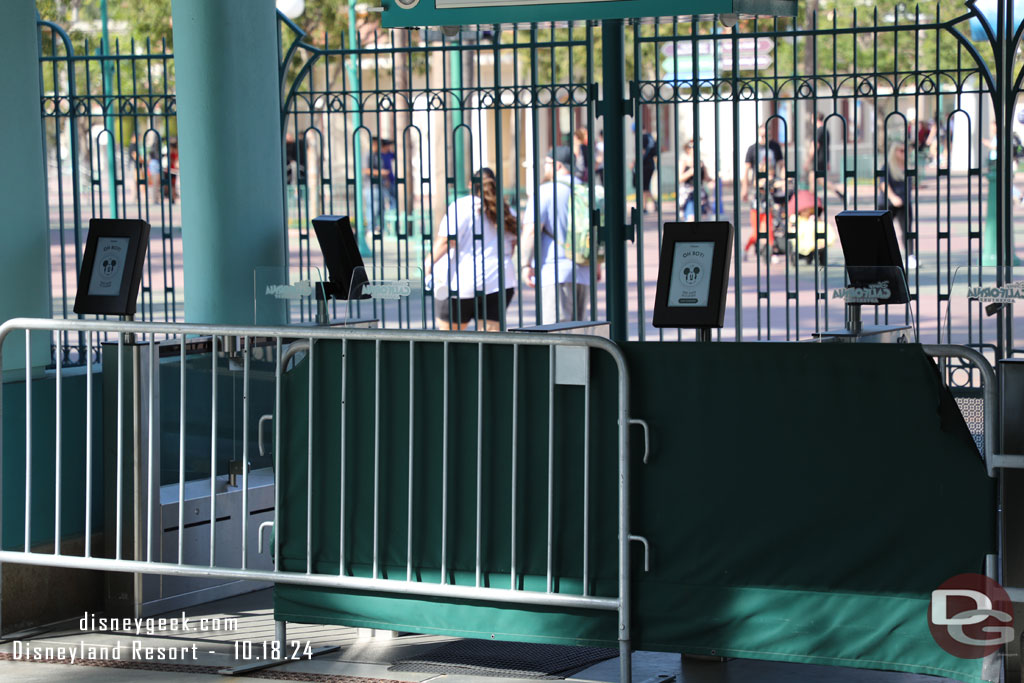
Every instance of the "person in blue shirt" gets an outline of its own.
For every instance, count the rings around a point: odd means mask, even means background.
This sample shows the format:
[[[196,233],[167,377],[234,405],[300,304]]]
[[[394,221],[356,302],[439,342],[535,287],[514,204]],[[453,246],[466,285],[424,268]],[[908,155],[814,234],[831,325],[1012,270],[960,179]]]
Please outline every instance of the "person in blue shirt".
[[[582,182],[572,177],[573,157],[571,149],[566,146],[557,146],[549,153],[544,162],[543,180],[536,197],[531,198],[522,217],[523,229],[521,260],[525,284],[531,287],[540,287],[541,324],[586,319],[590,285],[590,267],[577,264],[561,245],[567,242],[567,231],[570,227],[570,219],[573,185]],[[535,255],[536,229],[540,229],[540,251]]]

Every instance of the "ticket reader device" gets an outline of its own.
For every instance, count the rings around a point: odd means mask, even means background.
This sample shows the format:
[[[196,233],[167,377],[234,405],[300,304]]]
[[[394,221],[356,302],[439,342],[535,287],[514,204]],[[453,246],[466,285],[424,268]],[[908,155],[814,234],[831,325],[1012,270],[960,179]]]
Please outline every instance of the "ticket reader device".
[[[664,225],[653,322],[655,327],[696,329],[699,341],[711,341],[711,328],[721,328],[724,324],[731,253],[733,248],[734,229],[730,222],[671,222]]]
[[[862,324],[861,307],[865,305],[889,305],[908,304],[910,300],[903,263],[891,215],[888,210],[843,211],[836,215],[836,223],[845,259],[845,276],[849,284],[839,292],[845,299],[845,329],[829,330],[813,336],[829,341],[869,342],[901,342],[913,336],[912,327],[907,325],[884,325],[866,326]]]
[[[328,320],[326,301],[331,298],[340,300],[363,299],[369,297],[361,291],[367,282],[364,264],[356,243],[348,216],[323,215],[313,219],[312,224],[323,255],[328,274],[328,281],[316,283],[317,317],[319,324],[326,324]]]
[[[135,313],[151,228],[145,221],[136,219],[115,219],[93,218],[90,222],[74,307],[75,314],[99,314],[132,317]]]

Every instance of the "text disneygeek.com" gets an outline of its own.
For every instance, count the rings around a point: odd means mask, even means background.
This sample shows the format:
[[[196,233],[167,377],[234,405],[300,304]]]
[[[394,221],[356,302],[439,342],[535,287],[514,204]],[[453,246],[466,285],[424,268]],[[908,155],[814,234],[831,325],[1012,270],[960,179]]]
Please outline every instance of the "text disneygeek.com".
[[[291,641],[283,644],[273,641],[234,640],[220,643],[232,649],[226,651],[204,649],[212,643],[206,642],[203,651],[198,643],[168,646],[150,641],[132,639],[127,642],[101,643],[88,643],[83,640],[76,643],[43,643],[16,640],[12,642],[12,659],[16,661],[52,661],[74,663],[84,661],[197,661],[202,654],[230,656],[236,661],[302,659],[312,658],[313,652],[310,641]],[[233,632],[238,630],[238,619],[226,617],[190,617],[183,612],[180,617],[139,619],[102,617],[86,612],[79,622],[79,629],[90,636],[99,633],[124,634],[133,636],[193,633]]]

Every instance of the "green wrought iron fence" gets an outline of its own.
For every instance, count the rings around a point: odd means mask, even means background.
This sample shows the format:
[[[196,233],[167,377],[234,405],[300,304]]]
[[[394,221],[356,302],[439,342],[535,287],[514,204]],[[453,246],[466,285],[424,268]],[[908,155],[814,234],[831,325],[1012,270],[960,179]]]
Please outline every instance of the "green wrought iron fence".
[[[77,46],[63,29],[52,22],[40,21],[40,73],[44,155],[46,159],[51,245],[53,316],[74,317],[73,304],[90,217],[120,217],[145,219],[153,229],[142,283],[139,316],[142,320],[176,321],[183,317],[180,215],[178,200],[175,100],[172,84],[173,58],[166,45],[154,46],[131,43],[124,48],[116,41],[109,51],[86,40]],[[81,361],[84,342],[65,333],[57,343],[65,363]]]
[[[516,230],[497,236],[514,261],[509,273],[498,268],[498,289],[516,291],[510,307],[486,298],[486,286],[437,287],[425,276],[426,299],[400,310],[368,311],[388,326],[437,328],[436,305],[467,303],[473,320],[493,317],[501,328],[528,326],[551,319],[538,290],[555,279],[541,268],[536,288],[526,282],[521,244],[527,224],[542,224],[541,202],[529,204],[542,191],[546,155],[558,144],[571,148],[572,189],[581,188],[590,228],[608,251],[610,265],[629,236],[625,278],[612,267],[602,281],[598,258],[569,267],[566,285],[590,283],[568,309],[554,298],[559,319],[605,320],[626,301],[625,336],[638,339],[686,337],[654,331],[650,321],[662,225],[671,220],[724,218],[738,226],[725,339],[801,339],[842,324],[841,304],[830,296],[840,249],[820,226],[809,251],[790,230],[791,216],[819,200],[829,223],[837,210],[884,205],[889,153],[904,153],[907,207],[904,254],[913,301],[909,314],[880,311],[878,320],[911,322],[922,341],[966,343],[1001,358],[1017,351],[1012,307],[990,310],[977,301],[952,308],[957,283],[1012,282],[1015,246],[1013,136],[1023,72],[1013,62],[1022,31],[1010,16],[993,28],[973,5],[946,2],[891,16],[845,10],[793,20],[744,20],[732,31],[714,22],[667,18],[626,22],[622,51],[608,28],[617,22],[465,27],[451,35],[436,30],[378,31],[356,48],[332,36],[305,37],[298,27],[281,18],[282,140],[286,163],[287,228],[293,273],[306,280],[323,264],[309,230],[311,218],[327,212],[352,215],[369,269],[414,274],[430,265],[439,227],[452,201],[473,191],[473,173],[491,167],[502,195],[517,216]],[[69,316],[87,219],[104,215],[141,216],[157,230],[143,287],[143,318],[176,320],[182,305],[176,181],[168,142],[175,132],[171,53],[145,45],[103,56],[85,46],[79,57],[65,32],[40,21],[42,101],[52,217],[55,315]],[[780,149],[778,171],[751,168],[744,192],[745,158],[761,124]],[[476,231],[448,241],[452,256],[465,255],[473,270],[484,268],[485,239]],[[624,100],[626,145],[602,151],[602,133],[620,139],[602,115]],[[598,212],[604,197],[628,196],[624,232],[616,216]],[[696,163],[689,184],[680,175],[691,139]],[[374,138],[394,140],[394,155],[371,148]],[[619,62],[627,77],[605,83],[611,62]],[[544,232],[533,231],[533,251],[542,252]],[[603,176],[603,156],[615,161]]]
[[[802,339],[843,325],[842,301],[831,298],[842,257],[833,229],[819,226],[809,249],[790,221],[818,202],[829,224],[840,209],[897,208],[886,200],[886,187],[900,185],[906,197],[905,211],[897,210],[912,302],[908,312],[878,311],[876,321],[911,323],[922,341],[967,343],[1002,358],[1014,349],[1012,317],[986,314],[979,302],[950,312],[955,280],[980,279],[982,270],[1006,265],[1013,242],[1013,219],[998,220],[995,174],[997,146],[1009,143],[1014,99],[997,85],[996,47],[971,39],[969,21],[985,21],[974,7],[942,2],[908,15],[848,10],[791,19],[744,20],[733,31],[708,20],[668,18],[629,21],[625,35],[627,119],[626,171],[628,258],[626,280],[598,283],[594,266],[585,318],[606,319],[609,291],[626,291],[629,338],[684,338],[655,330],[650,324],[662,227],[666,221],[725,219],[738,227],[725,339]],[[597,115],[601,104],[617,97],[617,86],[601,83],[602,60],[610,55],[599,23],[472,27],[452,36],[428,30],[378,32],[375,44],[326,50],[303,38],[296,26],[282,22],[282,31],[292,36],[281,71],[287,91],[283,117],[288,140],[303,139],[309,174],[292,174],[288,213],[294,263],[302,277],[320,261],[309,243],[308,220],[317,213],[344,212],[356,216],[370,263],[420,265],[450,199],[469,190],[468,173],[482,165],[498,165],[499,185],[520,212],[538,187],[545,153],[580,128],[588,142],[576,170],[595,207],[607,191],[597,173],[605,121]],[[382,193],[366,152],[373,135],[398,139],[394,176],[397,200]],[[513,327],[540,322],[536,296],[517,266],[516,298],[501,324]],[[778,169],[747,167],[747,153],[758,155],[757,128],[779,144]],[[433,312],[428,304],[394,324],[434,327]],[[594,217],[595,233],[608,240],[607,217]],[[904,181],[887,158],[903,153]],[[995,130],[988,127],[1001,110],[1010,111]],[[698,165],[687,162],[687,143],[691,142]],[[692,181],[680,182],[685,167],[693,166]]]
[[[842,209],[891,208],[904,229],[901,244],[913,305],[897,316],[881,308],[874,321],[915,324],[920,341],[965,343],[1003,357],[1012,350],[1013,322],[986,315],[980,302],[954,311],[959,319],[948,320],[955,280],[980,279],[981,271],[1006,264],[997,248],[1013,242],[1013,223],[996,221],[995,164],[997,140],[1011,138],[1011,127],[988,128],[1000,105],[1013,112],[1013,97],[999,95],[992,75],[993,53],[969,38],[969,21],[980,18],[975,8],[943,4],[919,6],[911,16],[843,9],[797,23],[782,18],[744,21],[732,32],[715,22],[672,20],[631,25],[635,68],[629,85],[634,117],[633,156],[642,159],[646,135],[656,138],[652,157],[661,176],[646,207],[639,192],[631,207],[634,224],[642,226],[632,251],[630,276],[639,284],[630,306],[639,339],[667,336],[650,327],[650,304],[656,284],[649,260],[656,257],[664,221],[729,219],[737,228],[728,322],[722,338],[804,340],[825,330],[843,327],[843,301],[830,295],[842,254],[837,240],[821,225],[811,246],[800,245],[793,224],[797,213],[820,206],[829,225]],[[887,196],[886,182],[901,189],[906,202],[898,208]],[[694,181],[680,183],[681,171],[693,168]],[[641,164],[637,164],[633,181],[643,183]],[[894,176],[903,158],[904,180]],[[693,158],[684,147],[693,141]]]
[[[587,23],[464,28],[451,36],[439,30],[379,31],[368,45],[324,48],[335,40],[333,36],[302,37],[302,31],[282,18],[283,76],[286,95],[283,111],[288,233],[292,266],[304,280],[323,264],[310,236],[310,220],[320,214],[344,213],[353,218],[368,269],[446,270],[448,256],[433,264],[438,226],[447,213],[455,222],[468,221],[472,230],[450,234],[451,270],[463,273],[463,280],[424,277],[427,295],[419,310],[409,306],[390,321],[385,310],[372,310],[384,325],[433,328],[446,324],[435,316],[434,306],[466,309],[464,324],[487,319],[503,329],[530,326],[549,319],[588,320],[604,318],[603,297],[599,296],[596,257],[588,264],[564,264],[561,274],[537,269],[535,288],[525,281],[522,249],[513,250],[527,224],[542,225],[543,201],[529,202],[544,191],[545,159],[556,146],[571,149],[570,173],[554,179],[570,187],[555,192],[580,192],[579,201],[570,202],[570,223],[599,208],[603,189],[595,180],[593,147],[580,141],[595,140],[595,48],[600,30]],[[506,253],[513,264],[500,269],[492,262],[490,238],[467,204],[452,202],[480,189],[473,175],[482,168],[491,168],[498,188],[516,218],[516,231],[499,230],[497,254]],[[544,302],[536,293],[553,282],[556,275],[585,294],[571,301]],[[547,236],[536,228],[532,245],[539,256]],[[506,311],[504,297],[487,295],[513,290],[515,295]],[[394,156],[389,156],[382,141],[396,142]],[[590,220],[590,231],[596,238],[597,220]]]

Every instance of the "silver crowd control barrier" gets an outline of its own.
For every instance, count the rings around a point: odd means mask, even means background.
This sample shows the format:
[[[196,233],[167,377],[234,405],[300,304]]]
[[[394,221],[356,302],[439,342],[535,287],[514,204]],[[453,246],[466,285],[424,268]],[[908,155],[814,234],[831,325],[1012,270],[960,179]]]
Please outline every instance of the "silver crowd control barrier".
[[[13,319],[0,326],[0,360],[4,342],[11,334],[24,333],[27,347],[31,333],[77,332],[84,337],[89,359],[101,335],[116,335],[116,447],[116,482],[132,482],[127,486],[117,484],[114,499],[114,539],[113,552],[96,552],[91,543],[95,458],[92,425],[98,413],[93,403],[94,367],[87,363],[85,405],[74,408],[85,412],[84,477],[85,548],[82,554],[69,554],[61,547],[61,509],[70,492],[61,489],[62,440],[83,436],[61,434],[64,413],[71,409],[61,400],[65,373],[59,357],[52,376],[56,387],[53,552],[32,550],[33,502],[32,390],[35,382],[28,354],[25,369],[26,447],[24,453],[0,451],[0,470],[21,459],[25,470],[25,541],[20,549],[0,549],[0,562],[130,573],[138,584],[142,575],[256,581],[375,592],[397,596],[418,596],[617,612],[622,681],[630,681],[630,542],[642,542],[648,563],[648,540],[630,533],[629,425],[642,424],[629,415],[629,378],[621,349],[603,338],[586,336],[419,332],[391,330],[225,326],[97,321]],[[482,368],[484,346],[501,345],[511,348],[514,368],[509,386],[513,406],[518,405],[520,351],[525,347],[546,347],[550,356],[547,490],[533,492],[547,500],[547,578],[544,591],[517,587],[514,520],[510,587],[502,589],[481,583],[481,515],[490,501],[482,495],[478,468],[476,499],[476,585],[414,581],[411,535],[405,580],[381,578],[377,546],[379,490],[374,491],[374,563],[372,577],[349,576],[342,560],[338,574],[317,573],[313,568],[311,536],[316,519],[311,507],[312,468],[307,469],[306,571],[281,571],[281,543],[273,543],[276,562],[271,570],[249,567],[249,514],[242,514],[238,557],[226,558],[218,528],[218,496],[226,485],[218,478],[217,381],[210,381],[210,455],[208,481],[186,481],[187,418],[190,414],[186,348],[202,339],[212,353],[212,378],[217,378],[218,356],[230,350],[235,369],[242,373],[241,399],[243,407],[242,452],[248,458],[251,362],[257,341],[274,360],[274,414],[281,415],[283,367],[297,354],[306,354],[309,377],[309,466],[313,456],[313,380],[316,370],[317,340],[374,341],[378,383],[380,378],[380,351],[382,342],[406,343],[412,355],[417,344],[442,344],[444,351],[444,463],[448,465],[449,346],[474,345]],[[581,385],[586,408],[583,429],[585,471],[589,463],[589,432],[590,378],[584,357],[593,352],[608,354],[617,371],[617,514],[618,588],[616,597],[589,594],[590,478],[584,471],[582,525],[583,589],[579,594],[557,593],[552,583],[552,559],[560,540],[552,525],[557,491],[551,472],[556,458],[552,414],[556,384]],[[177,545],[159,547],[138,530],[152,530],[161,489],[155,479],[160,459],[153,429],[141,430],[139,425],[157,420],[157,342],[179,346],[180,382],[176,496]],[[208,563],[187,563],[185,543],[187,489],[198,486],[209,493]],[[272,419],[274,472],[281,472],[281,421],[265,415],[257,419],[257,435],[262,452],[264,424]],[[264,529],[279,526],[282,504],[280,487],[275,487],[272,517],[251,530],[262,550]],[[250,511],[250,467],[242,465],[240,486],[242,511]],[[513,486],[530,487],[530,482],[515,481],[516,437],[512,429]],[[442,578],[449,543],[447,527],[442,525]],[[477,413],[477,463],[483,458],[479,435],[482,416]],[[345,507],[341,506],[340,533],[346,533]],[[408,409],[411,418],[417,410],[411,390]],[[416,383],[416,371],[410,358],[409,383]],[[380,420],[375,422],[375,444],[380,440]],[[379,409],[380,383],[372,388]],[[131,360],[132,378],[126,378],[125,364]],[[129,437],[133,439],[130,459],[125,453]],[[512,496],[511,516],[515,520],[516,495]],[[380,468],[379,453],[374,454],[375,473]],[[479,367],[477,392],[484,391]],[[444,509],[447,516],[447,490],[442,491]],[[143,349],[151,362],[139,363]],[[413,471],[411,443],[407,465]],[[0,431],[3,427],[3,406],[0,402]]]

